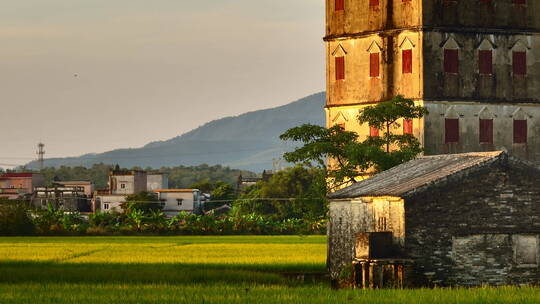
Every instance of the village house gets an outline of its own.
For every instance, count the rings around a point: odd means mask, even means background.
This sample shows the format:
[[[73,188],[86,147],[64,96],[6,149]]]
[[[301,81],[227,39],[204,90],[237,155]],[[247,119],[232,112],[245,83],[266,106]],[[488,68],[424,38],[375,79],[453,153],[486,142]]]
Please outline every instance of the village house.
[[[156,190],[163,189],[168,189],[169,187],[169,183],[167,174],[155,172],[153,173],[147,173],[147,191],[152,192]]]
[[[110,194],[115,195],[130,195],[139,193],[143,191],[147,191],[147,176],[146,172],[142,171],[132,170],[114,170],[109,173],[109,179],[108,183]]]
[[[92,196],[94,192],[94,184],[90,181],[54,181],[53,184],[54,186],[63,187],[78,187],[83,188],[84,194],[88,197],[92,197]]]
[[[106,191],[100,191],[96,191],[92,200],[92,206],[93,212],[99,211],[108,213],[111,212],[122,212],[121,204],[126,201],[127,195],[115,194],[110,194],[108,190]]]
[[[155,190],[168,188],[168,178],[166,174],[160,173],[148,173],[144,171],[130,170],[114,170],[109,173],[109,180],[108,184],[109,188],[105,190],[96,191],[92,202],[93,210],[100,210],[104,212],[122,212],[121,204],[126,201],[127,196],[137,194],[144,191],[151,192],[155,192]],[[157,200],[155,203],[158,204]]]
[[[201,194],[199,190],[195,189],[160,189],[155,191],[158,195],[158,199],[161,203],[163,207],[163,213],[168,217],[173,217],[177,215],[181,212],[187,212],[200,214],[202,210]]]
[[[510,156],[503,152],[480,152],[420,157],[329,195],[328,266],[333,281],[339,281],[351,266],[352,280],[357,286],[366,287],[397,286],[437,286],[460,285],[470,286],[493,285],[540,284],[540,170],[529,163]]]
[[[76,212],[87,213],[92,212],[91,203],[91,197],[86,194],[85,186],[62,186],[56,185],[52,187],[36,187],[34,190],[34,194],[32,198],[32,203],[36,208],[47,209],[50,205],[56,209],[59,209],[68,212]]]
[[[270,179],[274,174],[274,172],[269,170],[264,170],[261,176],[259,177],[243,177],[241,173],[237,180],[236,192],[239,194],[244,193],[249,187],[254,185],[258,183],[259,182],[264,181],[266,182],[270,180]]]
[[[29,198],[32,196],[35,187],[39,187],[44,186],[45,181],[42,174],[34,173],[7,173],[0,175],[0,198],[16,199]]]

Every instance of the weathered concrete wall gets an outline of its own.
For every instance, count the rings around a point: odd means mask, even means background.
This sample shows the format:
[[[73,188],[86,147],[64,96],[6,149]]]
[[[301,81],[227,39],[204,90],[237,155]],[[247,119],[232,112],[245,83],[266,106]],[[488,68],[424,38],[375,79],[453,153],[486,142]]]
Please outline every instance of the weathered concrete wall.
[[[468,176],[457,176],[453,182],[433,188],[414,197],[405,198],[406,229],[405,250],[415,261],[414,275],[417,284],[457,285],[473,285],[538,284],[540,280],[540,271],[538,261],[538,236],[540,232],[540,193],[539,174],[530,170],[512,169],[496,164]],[[534,264],[530,262],[531,256],[537,260]]]
[[[425,117],[424,140],[426,154],[431,155],[453,153],[507,150],[511,155],[540,164],[540,138],[534,134],[540,134],[540,104],[501,104],[491,103],[447,101],[443,102],[424,102],[429,114]],[[519,120],[527,120],[528,140],[527,144],[513,144],[513,123],[514,119]],[[445,118],[459,119],[459,143],[445,143]],[[481,144],[479,138],[480,126],[479,119],[493,119],[493,144]]]
[[[328,235],[329,244],[328,249],[328,268],[333,279],[338,279],[341,271],[346,266],[351,265],[355,253],[355,234],[362,232],[392,232],[393,236],[394,242],[400,248],[404,247],[405,232],[404,209],[403,199],[398,198],[387,197],[383,198],[366,198],[348,201],[334,201],[330,203],[329,212],[330,217]]]
[[[345,0],[345,9],[342,11],[335,11],[335,0],[326,0],[326,6],[327,10],[326,17],[326,33],[328,37],[351,35],[360,33],[380,31],[385,29],[406,28],[420,26],[422,21],[421,0],[413,0],[405,2],[401,0],[379,0],[379,6],[371,7],[369,1]]]
[[[480,33],[455,33],[432,31],[426,31],[423,36],[424,86],[424,99],[431,100],[447,100],[451,99],[466,100],[510,102],[523,101],[536,102],[540,101],[540,35],[513,35],[506,33]],[[444,73],[444,48],[457,49],[459,53],[459,74]],[[493,75],[479,75],[479,50],[491,50],[493,55]],[[527,53],[527,76],[513,75],[513,68],[512,64],[514,51],[522,51]]]
[[[427,26],[454,26],[462,29],[465,27],[485,27],[504,29],[512,28],[527,29],[540,29],[540,2],[533,0],[528,0],[526,5],[513,4],[511,0],[474,1],[468,0],[463,1],[429,0],[423,0],[423,23]]]
[[[164,174],[147,174],[147,185],[146,190],[150,192],[156,190],[164,189],[168,189],[169,188],[168,183],[168,176]]]
[[[422,76],[423,67],[422,52],[422,36],[420,32],[410,31],[404,31],[394,36],[384,37],[377,35],[370,35],[365,37],[345,40],[335,40],[327,42],[327,105],[332,106],[362,104],[378,102],[400,94],[410,98],[420,99],[423,95]],[[412,73],[402,73],[402,50],[412,50]],[[370,77],[370,53],[380,53],[379,77]],[[345,80],[336,80],[336,57],[344,57],[345,65]]]

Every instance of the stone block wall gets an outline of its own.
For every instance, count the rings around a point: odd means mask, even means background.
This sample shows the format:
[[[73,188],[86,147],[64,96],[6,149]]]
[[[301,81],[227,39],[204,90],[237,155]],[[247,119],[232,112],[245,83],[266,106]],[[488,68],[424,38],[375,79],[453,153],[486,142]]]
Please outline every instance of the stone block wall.
[[[540,177],[537,172],[498,162],[477,172],[455,177],[443,186],[432,188],[428,191],[406,198],[405,213],[406,228],[405,251],[415,260],[414,275],[416,285],[493,285],[538,284],[540,279],[538,238],[540,234]]]

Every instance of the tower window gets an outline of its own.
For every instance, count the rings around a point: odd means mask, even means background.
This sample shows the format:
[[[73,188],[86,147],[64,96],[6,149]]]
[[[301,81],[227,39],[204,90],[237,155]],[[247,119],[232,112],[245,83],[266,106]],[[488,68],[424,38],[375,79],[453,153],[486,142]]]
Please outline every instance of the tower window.
[[[335,11],[343,11],[344,9],[344,0],[335,0]]]
[[[513,73],[514,75],[525,76],[527,73],[527,68],[526,63],[527,59],[526,52],[513,52]]]
[[[491,119],[480,119],[480,136],[479,140],[481,144],[492,144],[493,142],[493,120]]]
[[[335,60],[336,79],[337,80],[344,80],[345,78],[345,58],[343,57],[336,57]]]
[[[371,53],[370,56],[370,77],[379,77],[380,75],[380,54],[378,53]]]
[[[379,135],[379,129],[375,128],[377,127],[371,126],[370,127],[370,136],[373,137],[378,137]]]
[[[513,131],[514,143],[518,144],[522,144],[527,143],[528,136],[527,131],[527,120],[514,120],[514,126]]]
[[[456,49],[445,49],[444,52],[444,72],[447,73],[454,74],[458,74],[459,68],[459,61],[458,50]]]
[[[403,50],[402,53],[402,73],[405,74],[412,73],[412,50]]]
[[[492,52],[491,50],[482,50],[480,51],[479,52],[479,73],[482,74],[486,75],[490,75],[493,73]]]
[[[403,123],[403,134],[408,134],[412,135],[413,133],[413,120],[409,119],[405,119]]]
[[[445,119],[445,143],[458,143],[459,141],[459,119]]]

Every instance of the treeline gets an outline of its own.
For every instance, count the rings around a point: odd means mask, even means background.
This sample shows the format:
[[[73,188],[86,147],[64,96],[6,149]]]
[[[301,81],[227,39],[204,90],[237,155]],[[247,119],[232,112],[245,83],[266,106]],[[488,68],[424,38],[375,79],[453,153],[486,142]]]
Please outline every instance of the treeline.
[[[239,175],[248,176],[255,176],[255,173],[216,165],[212,166],[204,164],[203,165],[191,166],[163,167],[158,169],[134,167],[130,169],[137,170],[143,170],[151,172],[157,171],[168,174],[170,188],[186,188],[203,180],[213,182],[222,181],[228,184],[234,185]],[[108,175],[109,171],[115,167],[107,164],[96,164],[89,168],[80,166],[76,167],[70,167],[64,166],[57,168],[46,168],[41,171],[44,175],[45,179],[47,185],[51,185],[55,180],[88,180],[94,182],[97,188],[103,188],[107,187]]]
[[[319,234],[325,233],[327,207],[324,171],[317,168],[297,166],[276,173],[269,180],[260,182],[250,187],[239,195],[231,185],[220,181],[213,183],[206,180],[194,185],[212,194],[212,200],[206,203],[205,213],[201,215],[182,213],[172,218],[167,218],[162,211],[162,205],[156,203],[155,194],[146,192],[128,196],[122,206],[122,212],[103,213],[99,212],[86,216],[54,209],[51,203],[47,210],[35,209],[28,202],[0,200],[0,235],[112,235],[157,234],[175,235],[192,234],[196,235],[217,234]],[[209,210],[226,205],[227,209],[219,212]]]

